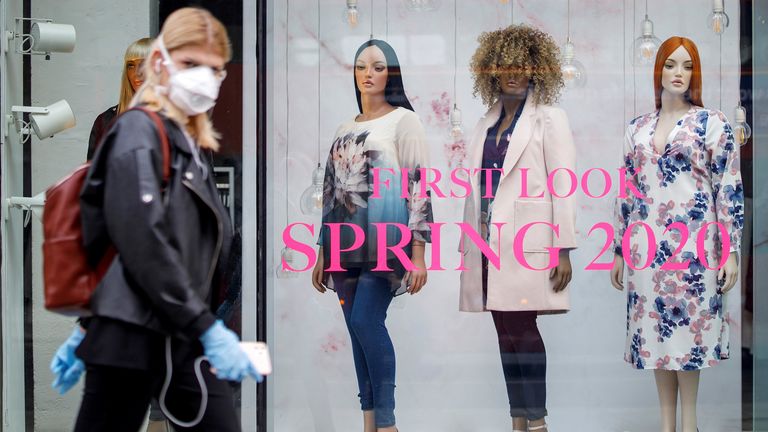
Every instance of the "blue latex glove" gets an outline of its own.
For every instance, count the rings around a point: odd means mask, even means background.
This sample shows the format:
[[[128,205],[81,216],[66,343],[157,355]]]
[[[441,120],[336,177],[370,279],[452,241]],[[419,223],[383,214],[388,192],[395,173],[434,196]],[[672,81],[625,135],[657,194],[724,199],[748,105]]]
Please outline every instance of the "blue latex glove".
[[[77,383],[85,368],[84,364],[75,354],[75,349],[79,346],[85,335],[84,331],[77,325],[70,336],[57,350],[50,364],[50,368],[56,378],[51,386],[63,395]]]
[[[245,377],[250,376],[258,382],[262,382],[263,378],[253,365],[248,356],[242,349],[239,344],[239,340],[236,334],[225,327],[221,320],[217,320],[200,338],[206,356],[211,366],[215,369],[215,373],[218,378],[231,381],[242,381]]]

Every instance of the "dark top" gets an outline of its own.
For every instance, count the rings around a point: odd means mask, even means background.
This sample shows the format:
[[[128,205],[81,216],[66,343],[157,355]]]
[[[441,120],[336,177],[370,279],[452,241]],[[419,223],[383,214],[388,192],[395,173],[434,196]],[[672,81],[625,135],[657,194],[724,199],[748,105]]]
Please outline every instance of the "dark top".
[[[87,363],[146,369],[163,361],[163,342],[166,335],[174,336],[174,361],[179,351],[192,355],[203,351],[198,339],[213,323],[217,299],[215,290],[226,264],[232,235],[229,217],[219,198],[213,176],[208,175],[195,163],[190,145],[180,128],[171,120],[164,121],[171,149],[171,176],[167,185],[161,186],[163,158],[155,125],[144,112],[130,111],[118,117],[96,152],[81,194],[81,209],[84,245],[92,262],[98,262],[109,242],[114,245],[119,253],[91,297],[91,317],[85,339],[76,353]],[[211,162],[206,152],[200,152],[201,161],[208,166]]]
[[[91,160],[94,154],[96,149],[101,142],[102,139],[109,129],[117,116],[117,104],[101,113],[95,120],[90,133],[87,154],[87,160]]]
[[[525,104],[525,98],[520,104],[509,127],[503,131],[497,147],[496,139],[502,122],[506,115],[503,105],[499,119],[493,126],[488,129],[483,151],[482,169],[501,169],[507,152],[511,136]],[[488,212],[493,198],[481,198],[481,205],[482,223],[489,223]],[[501,175],[501,171],[492,171],[492,196],[495,196]],[[485,196],[486,184],[486,175],[481,173],[480,186],[481,196]]]

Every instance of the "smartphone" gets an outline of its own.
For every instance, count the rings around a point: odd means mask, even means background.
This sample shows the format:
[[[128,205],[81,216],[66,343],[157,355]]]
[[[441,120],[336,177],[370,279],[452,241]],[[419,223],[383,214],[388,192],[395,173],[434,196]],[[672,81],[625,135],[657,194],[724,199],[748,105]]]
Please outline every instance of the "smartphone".
[[[252,363],[261,375],[268,375],[272,373],[272,367],[268,347],[264,342],[240,342],[240,346],[248,355]]]

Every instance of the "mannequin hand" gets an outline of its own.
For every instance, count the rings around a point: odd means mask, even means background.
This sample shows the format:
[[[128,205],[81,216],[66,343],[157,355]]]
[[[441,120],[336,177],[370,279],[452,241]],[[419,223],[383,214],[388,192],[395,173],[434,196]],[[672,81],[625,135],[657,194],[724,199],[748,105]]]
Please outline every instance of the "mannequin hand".
[[[426,266],[423,258],[417,258],[412,261],[417,268],[411,271],[409,271],[405,274],[404,278],[410,285],[407,291],[412,295],[419,292],[427,282],[427,275]]]
[[[215,371],[215,375],[220,379],[232,381],[242,381],[245,377],[250,376],[258,382],[262,382],[263,378],[253,365],[245,351],[240,347],[239,340],[236,334],[225,327],[221,320],[217,320],[200,338],[206,356],[209,362]]]
[[[312,283],[314,287],[318,292],[323,293],[327,290],[323,283],[324,271],[324,262],[323,249],[321,246],[318,251],[317,258],[312,274]]]
[[[731,252],[724,266],[718,271],[718,281],[724,281],[722,284],[721,290],[723,294],[728,292],[735,284],[739,277],[739,266],[737,260],[737,252]]]
[[[618,290],[622,291],[624,288],[623,284],[624,264],[624,258],[620,255],[615,255],[614,260],[613,266],[611,270],[610,275],[611,284]]]
[[[554,285],[553,289],[555,292],[559,292],[563,291],[571,280],[572,274],[572,268],[569,256],[569,250],[561,250],[560,253],[558,266],[552,269],[550,273],[550,280],[554,280]]]
[[[75,356],[75,351],[85,336],[84,331],[78,324],[69,337],[56,351],[50,365],[50,369],[55,376],[52,387],[62,395],[74,386],[79,380],[81,375],[85,368],[83,362]]]

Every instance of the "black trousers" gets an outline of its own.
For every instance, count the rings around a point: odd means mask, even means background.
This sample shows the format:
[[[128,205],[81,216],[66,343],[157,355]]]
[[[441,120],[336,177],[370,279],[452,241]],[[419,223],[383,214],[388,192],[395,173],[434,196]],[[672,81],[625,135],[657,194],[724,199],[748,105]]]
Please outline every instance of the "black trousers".
[[[84,394],[75,427],[75,432],[137,432],[142,424],[152,397],[159,397],[166,370],[143,370],[87,364]],[[217,379],[210,371],[210,365],[206,362],[202,363],[203,376],[208,390],[208,404],[202,421],[195,427],[185,428],[173,423],[175,431],[196,431],[237,432],[241,430],[230,386],[227,382]],[[174,365],[173,376],[166,398],[166,406],[174,417],[183,422],[192,421],[197,415],[201,401],[200,387],[193,369],[194,361]]]
[[[530,420],[541,419],[547,415],[546,404],[546,350],[537,323],[538,311],[491,311],[498,338],[502,366],[510,408],[510,416],[515,417],[524,417]],[[488,260],[483,256],[482,265],[482,270],[484,302],[487,295],[487,282]]]
[[[525,417],[529,420],[536,420],[546,416],[546,354],[544,344],[536,322],[537,311],[491,311],[498,336],[501,360],[510,407],[510,413],[512,417]]]

